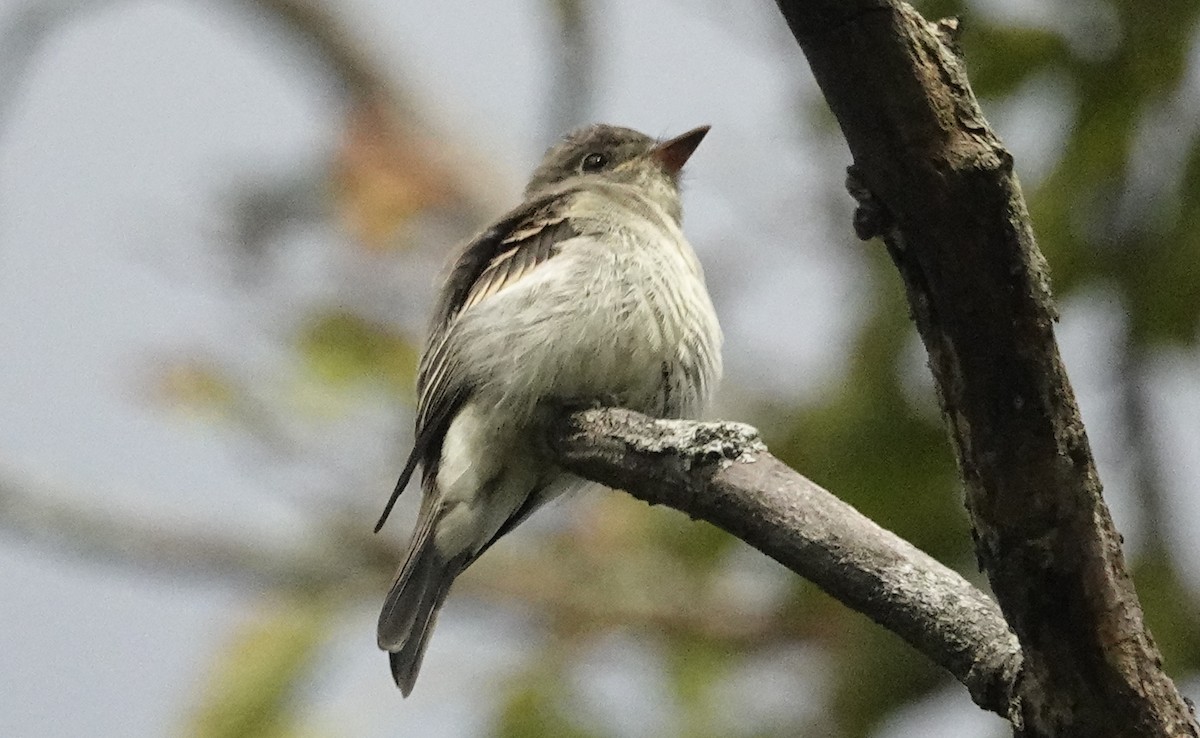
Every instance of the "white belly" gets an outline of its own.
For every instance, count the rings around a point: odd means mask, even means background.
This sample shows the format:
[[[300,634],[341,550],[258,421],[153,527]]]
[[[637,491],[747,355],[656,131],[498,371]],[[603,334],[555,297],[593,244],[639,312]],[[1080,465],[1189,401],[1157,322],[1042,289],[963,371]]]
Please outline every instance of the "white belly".
[[[574,239],[558,254],[522,280],[460,316],[455,330],[464,343],[471,342],[470,355],[481,358],[468,370],[475,379],[475,397],[493,401],[521,419],[543,400],[613,403],[653,415],[674,416],[698,413],[720,375],[720,332],[700,274],[688,255],[674,248],[654,249],[617,248],[588,239]]]

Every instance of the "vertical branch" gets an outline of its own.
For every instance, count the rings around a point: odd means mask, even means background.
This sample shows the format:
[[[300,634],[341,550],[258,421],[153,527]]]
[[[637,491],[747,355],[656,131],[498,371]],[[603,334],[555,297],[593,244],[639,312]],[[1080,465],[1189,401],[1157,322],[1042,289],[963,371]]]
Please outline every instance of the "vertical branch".
[[[882,235],[905,284],[912,314],[927,349],[962,476],[979,560],[1026,656],[1012,720],[1023,736],[1200,736],[1193,715],[1161,667],[1161,657],[1150,636],[1108,511],[1080,415],[1055,342],[1046,264],[1037,248],[1011,157],[985,122],[972,93],[955,43],[956,21],[929,24],[905,3],[883,0],[779,0],[779,5],[847,139],[854,161],[855,188],[864,206],[855,226],[861,236]]]
[[[588,15],[588,4],[583,0],[547,0],[558,33],[552,43],[554,62],[551,66],[550,92],[547,97],[546,124],[546,136],[556,140],[563,132],[585,123],[591,106],[595,50]]]

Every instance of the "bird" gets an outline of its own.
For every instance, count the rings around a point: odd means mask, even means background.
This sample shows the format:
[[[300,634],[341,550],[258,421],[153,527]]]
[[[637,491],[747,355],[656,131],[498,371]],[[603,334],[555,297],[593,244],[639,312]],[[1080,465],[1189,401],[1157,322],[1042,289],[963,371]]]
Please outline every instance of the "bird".
[[[722,374],[722,334],[700,263],[681,230],[680,172],[710,128],[704,125],[662,142],[630,128],[599,124],[573,130],[547,151],[525,189],[523,202],[459,248],[451,258],[418,367],[415,434],[411,452],[375,529],[379,531],[419,465],[422,495],[415,532],[386,597],[378,622],[377,645],[388,653],[393,679],[405,698],[412,692],[432,630],[455,577],[548,500],[587,484],[556,466],[543,441],[548,420],[572,406],[615,406],[662,418],[695,417],[705,406]]]

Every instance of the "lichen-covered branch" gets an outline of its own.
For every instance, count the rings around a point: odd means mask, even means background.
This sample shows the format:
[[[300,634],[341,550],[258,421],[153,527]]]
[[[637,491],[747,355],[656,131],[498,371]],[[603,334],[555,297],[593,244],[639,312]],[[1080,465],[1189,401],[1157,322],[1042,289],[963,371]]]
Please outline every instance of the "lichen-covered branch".
[[[729,532],[813,582],[834,597],[896,633],[963,682],[979,705],[1005,716],[1020,663],[1019,647],[994,602],[956,573],[902,539],[879,526],[836,497],[783,464],[769,453],[752,428],[741,424],[656,420],[623,409],[584,410],[565,417],[551,432],[549,442],[559,461],[570,471],[612,487],[623,489],[648,503],[667,505]]]
[[[1193,714],[1162,669],[1160,654],[1151,639],[1108,510],[1075,399],[1057,350],[1046,266],[1037,246],[1011,158],[984,118],[973,95],[957,45],[957,21],[927,22],[909,6],[895,0],[779,0],[779,5],[845,135],[854,159],[855,190],[865,206],[855,222],[861,236],[882,235],[905,284],[913,317],[924,342],[964,481],[978,556],[1007,619],[1020,640],[1025,660],[1017,691],[1020,709],[1012,718],[1020,736],[1200,736]]]

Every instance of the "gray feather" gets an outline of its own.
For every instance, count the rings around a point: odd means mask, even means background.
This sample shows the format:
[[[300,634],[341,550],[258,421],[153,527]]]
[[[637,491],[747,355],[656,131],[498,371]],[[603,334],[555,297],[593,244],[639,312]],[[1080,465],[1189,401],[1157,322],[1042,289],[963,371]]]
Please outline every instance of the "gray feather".
[[[461,559],[447,561],[437,549],[433,539],[437,510],[425,509],[407,556],[389,591],[379,618],[377,636],[379,648],[389,651],[392,674],[396,683],[406,697],[411,693],[439,610],[444,601],[455,578],[463,569]]]

